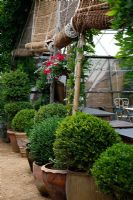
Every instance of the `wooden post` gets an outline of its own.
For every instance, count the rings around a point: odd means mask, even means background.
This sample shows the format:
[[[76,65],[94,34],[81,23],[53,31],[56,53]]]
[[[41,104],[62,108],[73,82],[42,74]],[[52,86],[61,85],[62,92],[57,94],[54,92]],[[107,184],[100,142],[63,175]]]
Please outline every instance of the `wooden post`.
[[[74,93],[73,108],[73,112],[71,113],[75,114],[78,110],[79,102],[80,92],[80,88],[81,72],[82,63],[83,55],[83,51],[79,52],[81,51],[77,50],[76,64],[75,69],[75,84]],[[80,34],[80,36],[79,40],[78,45],[77,47],[79,48],[83,48],[84,42],[84,35]]]

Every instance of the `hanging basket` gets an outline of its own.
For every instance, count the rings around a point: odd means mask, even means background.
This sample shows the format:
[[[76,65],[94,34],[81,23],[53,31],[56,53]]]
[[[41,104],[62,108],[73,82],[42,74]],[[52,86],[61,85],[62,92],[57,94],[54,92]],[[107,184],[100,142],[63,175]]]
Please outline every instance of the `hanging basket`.
[[[106,15],[107,11],[105,10],[98,10],[94,11],[90,11],[89,13],[82,12],[84,13],[78,13],[73,17],[72,22],[73,20],[73,25],[76,31],[81,33],[88,29],[95,28],[100,30],[104,29],[108,29],[110,27],[111,23],[111,17],[110,17]]]

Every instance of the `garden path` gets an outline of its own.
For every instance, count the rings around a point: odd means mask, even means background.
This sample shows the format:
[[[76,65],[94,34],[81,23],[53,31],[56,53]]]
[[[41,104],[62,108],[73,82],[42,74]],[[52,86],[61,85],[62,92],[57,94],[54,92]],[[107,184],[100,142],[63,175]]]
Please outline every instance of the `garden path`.
[[[0,140],[0,200],[32,200],[51,200],[41,196],[36,187],[34,184],[34,179],[31,172],[30,171],[27,159],[26,158],[22,158],[19,153],[16,153],[12,152],[11,146],[9,143],[5,143]]]

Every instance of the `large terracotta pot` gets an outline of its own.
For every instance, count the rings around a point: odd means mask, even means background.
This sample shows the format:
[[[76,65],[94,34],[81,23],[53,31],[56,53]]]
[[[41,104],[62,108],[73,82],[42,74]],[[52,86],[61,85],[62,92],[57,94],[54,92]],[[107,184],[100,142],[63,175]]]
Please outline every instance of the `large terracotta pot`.
[[[42,169],[41,167],[43,174],[43,180],[46,186],[46,188],[52,200],[66,200],[66,178],[67,170],[56,170],[52,169],[52,165],[51,164],[47,164],[43,166],[42,165]]]
[[[43,181],[43,176],[41,168],[41,166],[37,165],[34,161],[33,163],[33,174],[35,182],[35,184],[38,190],[42,196],[48,197],[49,195],[48,196],[48,191],[46,190],[45,183]]]
[[[66,182],[66,188],[67,200],[101,200],[112,200],[112,198],[100,192],[96,185],[93,177],[88,175],[87,173],[71,172],[70,171],[67,175]]]
[[[17,143],[17,141],[16,137],[15,132],[11,130],[7,130],[7,133],[11,143],[11,145],[13,152],[17,152],[16,153],[20,152],[19,147]]]
[[[18,146],[19,146],[20,151],[21,155],[21,157],[26,157],[26,144],[29,143],[29,140],[26,134],[27,133],[21,132],[15,132],[16,137]]]

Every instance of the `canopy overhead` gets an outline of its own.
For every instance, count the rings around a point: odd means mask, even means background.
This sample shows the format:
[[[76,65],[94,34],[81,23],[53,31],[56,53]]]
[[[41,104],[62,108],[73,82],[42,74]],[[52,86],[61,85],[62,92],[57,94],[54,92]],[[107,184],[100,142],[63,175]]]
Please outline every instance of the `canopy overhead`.
[[[81,33],[89,29],[94,28],[100,29],[100,30],[109,28],[111,18],[108,16],[106,14],[109,9],[109,5],[105,2],[101,3],[101,1],[97,0],[40,0],[35,0],[35,2],[32,11],[28,20],[27,25],[21,40],[22,41],[27,33],[29,34],[30,40],[28,39],[24,41],[25,47],[31,54],[47,52],[48,51],[54,51],[55,48],[60,49],[67,46],[75,38]]]

